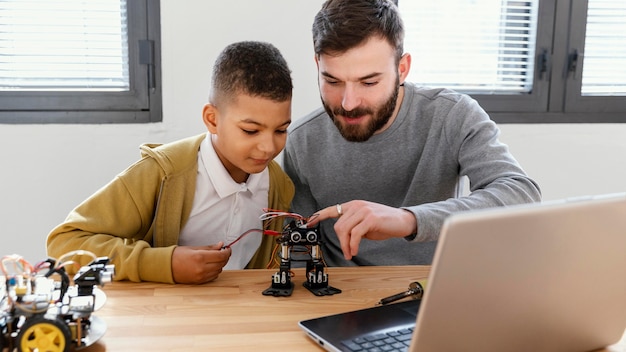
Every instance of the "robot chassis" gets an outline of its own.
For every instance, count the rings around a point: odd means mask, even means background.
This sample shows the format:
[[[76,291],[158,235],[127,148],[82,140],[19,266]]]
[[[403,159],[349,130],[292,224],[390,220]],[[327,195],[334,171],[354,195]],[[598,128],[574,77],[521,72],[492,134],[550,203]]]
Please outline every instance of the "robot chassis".
[[[312,228],[308,228],[304,219],[297,219],[291,221],[283,230],[281,234],[276,241],[280,246],[280,263],[279,270],[272,277],[271,286],[263,291],[263,295],[280,296],[290,296],[294,288],[290,273],[292,260],[291,255],[294,246],[304,246],[310,248],[310,259],[306,260],[306,280],[302,285],[317,296],[331,295],[341,293],[341,290],[328,285],[328,274],[324,272],[324,265],[321,254],[320,245],[319,226]]]
[[[5,274],[4,287],[0,285],[0,350],[16,351],[53,351],[64,352],[89,346],[103,336],[106,329],[106,323],[91,314],[105,303],[106,295],[96,287],[112,281],[114,266],[109,264],[109,257],[95,257],[90,263],[80,268],[73,278],[73,286],[64,267],[54,259],[49,259],[41,263],[47,265],[48,271],[43,275],[29,270],[13,275]],[[53,280],[51,276],[57,274],[61,280]],[[13,257],[19,261],[28,264],[19,257]],[[3,259],[3,272],[5,268]]]

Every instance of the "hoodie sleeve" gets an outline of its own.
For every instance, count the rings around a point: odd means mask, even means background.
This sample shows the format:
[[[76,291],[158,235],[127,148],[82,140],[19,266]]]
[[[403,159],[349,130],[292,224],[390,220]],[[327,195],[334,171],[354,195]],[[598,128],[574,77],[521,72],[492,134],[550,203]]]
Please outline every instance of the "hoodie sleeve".
[[[153,248],[151,244],[153,231],[152,220],[156,205],[163,172],[153,158],[143,158],[123,172],[71,211],[65,221],[52,230],[47,239],[47,254],[56,258],[75,250],[84,250],[92,252],[97,256],[109,256],[115,266],[115,280],[148,281],[174,283],[171,271],[171,257],[175,246]]]

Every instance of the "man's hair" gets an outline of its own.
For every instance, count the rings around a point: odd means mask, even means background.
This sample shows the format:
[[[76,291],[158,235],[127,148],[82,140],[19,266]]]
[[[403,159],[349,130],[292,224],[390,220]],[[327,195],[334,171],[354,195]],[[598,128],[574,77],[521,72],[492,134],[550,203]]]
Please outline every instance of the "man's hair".
[[[279,102],[286,101],[292,97],[293,84],[291,77],[291,72],[286,61],[278,49],[270,43],[254,41],[243,41],[228,45],[219,55],[214,64],[210,97],[211,103],[216,104],[233,99],[239,94],[244,94],[268,99]]]
[[[391,0],[327,0],[315,17],[312,28],[314,48],[314,52],[318,56],[322,54],[335,55],[343,53],[362,44],[372,37],[377,36],[387,41],[396,51],[396,60],[400,59],[403,54],[404,26],[397,7]]]

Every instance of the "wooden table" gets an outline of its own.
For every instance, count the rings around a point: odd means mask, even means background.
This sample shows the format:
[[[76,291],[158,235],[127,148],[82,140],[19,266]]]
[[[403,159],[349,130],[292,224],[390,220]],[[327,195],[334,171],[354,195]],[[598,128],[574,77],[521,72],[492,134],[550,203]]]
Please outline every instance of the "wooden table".
[[[372,307],[382,298],[407,289],[410,282],[428,277],[430,266],[398,266],[388,267],[328,268],[330,285],[344,291],[338,295],[319,297],[314,295],[301,285],[305,281],[303,269],[294,269],[295,275],[292,279],[296,286],[291,297],[264,296],[261,292],[270,286],[271,276],[276,270],[247,270],[225,271],[213,282],[200,286],[146,283],[114,282],[103,288],[107,296],[106,304],[94,314],[106,322],[107,330],[103,338],[95,344],[81,350],[86,352],[103,351],[317,351],[322,350],[299,329],[297,322],[303,319],[351,310]],[[624,338],[620,343],[601,351],[626,351],[626,342]]]

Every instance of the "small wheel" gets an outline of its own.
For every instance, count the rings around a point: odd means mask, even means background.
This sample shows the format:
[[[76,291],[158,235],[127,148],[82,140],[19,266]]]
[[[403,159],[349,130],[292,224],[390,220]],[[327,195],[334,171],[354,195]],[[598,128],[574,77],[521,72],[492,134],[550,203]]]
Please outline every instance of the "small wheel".
[[[5,348],[8,347],[8,341],[6,337],[7,333],[7,327],[5,322],[0,322],[0,351],[4,351]]]
[[[69,352],[71,343],[71,333],[68,326],[62,321],[58,319],[51,319],[44,316],[34,316],[26,320],[17,337],[17,343],[18,351],[24,352],[28,351],[47,352]]]

